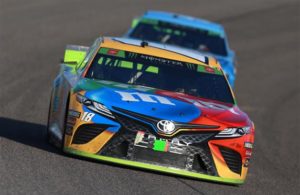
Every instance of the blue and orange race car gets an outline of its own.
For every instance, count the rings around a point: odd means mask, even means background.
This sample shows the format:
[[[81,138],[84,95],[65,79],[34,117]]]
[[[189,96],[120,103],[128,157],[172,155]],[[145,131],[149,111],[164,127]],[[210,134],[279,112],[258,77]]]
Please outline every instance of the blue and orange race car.
[[[242,184],[246,178],[254,140],[254,125],[247,115],[239,109],[232,91],[219,63],[213,58],[170,46],[122,38],[111,38],[107,37],[97,39],[91,47],[75,46],[68,46],[65,52],[64,61],[61,65],[61,70],[53,83],[48,119],[47,134],[48,141],[61,148],[64,152],[89,158],[135,167],[195,178],[235,184]]]
[[[220,62],[232,88],[234,85],[236,71],[235,64],[235,55],[234,51],[230,49],[224,29],[221,25],[201,19],[191,17],[172,13],[157,11],[148,11],[140,17],[134,19],[130,30],[125,35],[125,37],[161,43],[173,45],[201,52],[205,52],[207,54],[212,55]]]

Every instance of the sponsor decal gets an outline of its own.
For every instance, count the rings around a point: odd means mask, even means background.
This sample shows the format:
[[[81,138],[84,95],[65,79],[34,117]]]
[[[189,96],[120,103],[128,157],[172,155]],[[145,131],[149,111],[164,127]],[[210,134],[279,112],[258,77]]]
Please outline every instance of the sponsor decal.
[[[248,158],[246,158],[244,165],[244,167],[248,167],[250,162],[250,159]]]
[[[94,113],[86,112],[85,111],[81,119],[81,120],[86,122],[90,122],[95,115]]]
[[[153,150],[158,151],[162,151],[167,152],[169,147],[169,143],[168,140],[161,139],[157,139],[154,141]]]
[[[117,55],[119,51],[120,50],[110,49],[107,51],[107,54],[112,55]]]
[[[253,143],[249,142],[245,142],[244,145],[245,149],[246,148],[252,149],[253,147]]]
[[[145,133],[142,131],[138,131],[135,139],[134,145],[138,145],[137,144],[142,142],[143,138]]]
[[[121,96],[122,100],[123,101],[136,102],[140,102],[140,101],[144,102],[153,103],[157,103],[169,105],[175,106],[175,104],[173,103],[168,99],[164,97],[150,94],[143,93],[137,92],[130,92],[118,91],[114,91],[117,93]]]
[[[246,156],[251,157],[252,153],[252,151],[250,150],[246,150]]]
[[[210,73],[214,73],[215,71],[213,68],[209,67],[205,67],[205,71]]]
[[[177,138],[175,138],[171,140],[159,138],[151,134],[146,133],[142,131],[138,131],[135,139],[134,146],[137,147],[149,148],[150,149],[161,152],[167,152],[179,154],[186,154],[187,152],[187,146],[189,145],[181,143]]]
[[[77,111],[73,110],[69,110],[68,112],[68,116],[78,118],[80,117],[81,113]]]
[[[183,66],[184,64],[184,62],[177,61],[163,58],[156,57],[154,56],[150,56],[141,54],[140,57],[142,59],[144,59],[151,62],[156,63],[160,63],[169,64]]]

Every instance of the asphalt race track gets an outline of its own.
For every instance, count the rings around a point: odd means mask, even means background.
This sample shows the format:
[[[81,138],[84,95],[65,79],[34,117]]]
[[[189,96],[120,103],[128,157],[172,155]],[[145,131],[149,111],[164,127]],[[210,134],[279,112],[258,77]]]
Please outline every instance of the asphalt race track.
[[[0,194],[169,194],[300,194],[300,110],[300,59],[300,1],[284,0],[219,1],[215,0],[205,1],[155,1],[107,1],[93,0],[89,1],[69,0],[28,0],[24,1],[10,0],[0,0]],[[103,35],[120,36],[125,32],[132,18],[141,14],[148,9],[167,10],[209,19],[223,24],[227,31],[232,48],[236,50],[239,64],[235,91],[240,107],[250,115],[256,125],[256,139],[254,153],[246,183],[241,186],[231,186],[144,171],[65,156],[47,144],[44,139],[51,82],[59,70],[59,62],[62,57],[65,44],[73,44],[90,45],[97,36]]]

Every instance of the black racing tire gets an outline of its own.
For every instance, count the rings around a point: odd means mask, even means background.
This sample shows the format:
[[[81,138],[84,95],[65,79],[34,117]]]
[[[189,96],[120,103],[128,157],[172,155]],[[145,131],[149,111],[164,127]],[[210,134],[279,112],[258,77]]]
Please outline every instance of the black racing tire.
[[[68,111],[69,105],[69,97],[68,97],[65,110],[64,124],[62,136],[62,140],[60,143],[59,140],[56,138],[54,138],[49,129],[50,123],[50,116],[52,104],[52,91],[51,93],[51,97],[49,105],[48,114],[47,124],[46,131],[46,140],[49,144],[59,148],[62,152],[64,151],[65,133],[66,126],[67,122]]]

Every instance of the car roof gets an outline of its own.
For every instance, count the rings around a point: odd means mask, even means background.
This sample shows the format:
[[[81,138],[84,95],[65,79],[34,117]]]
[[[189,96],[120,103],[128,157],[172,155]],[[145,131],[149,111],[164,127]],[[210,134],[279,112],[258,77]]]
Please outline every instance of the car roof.
[[[210,56],[204,55],[199,52],[192,50],[185,49],[180,47],[173,46],[157,43],[135,39],[115,37],[104,37],[102,42],[100,46],[110,48],[123,50],[130,51],[137,53],[141,53],[155,56],[165,58],[197,64],[205,65],[219,68],[221,67],[218,61],[214,58]],[[143,42],[147,44],[147,46],[142,46]]]
[[[225,36],[225,32],[223,26],[217,23],[216,23],[202,19],[197,18],[185,15],[178,14],[170,12],[159,11],[149,10],[150,11],[145,12],[142,18],[148,19],[152,19],[162,21],[168,22],[181,25],[197,28],[215,32],[220,34],[223,38]]]

